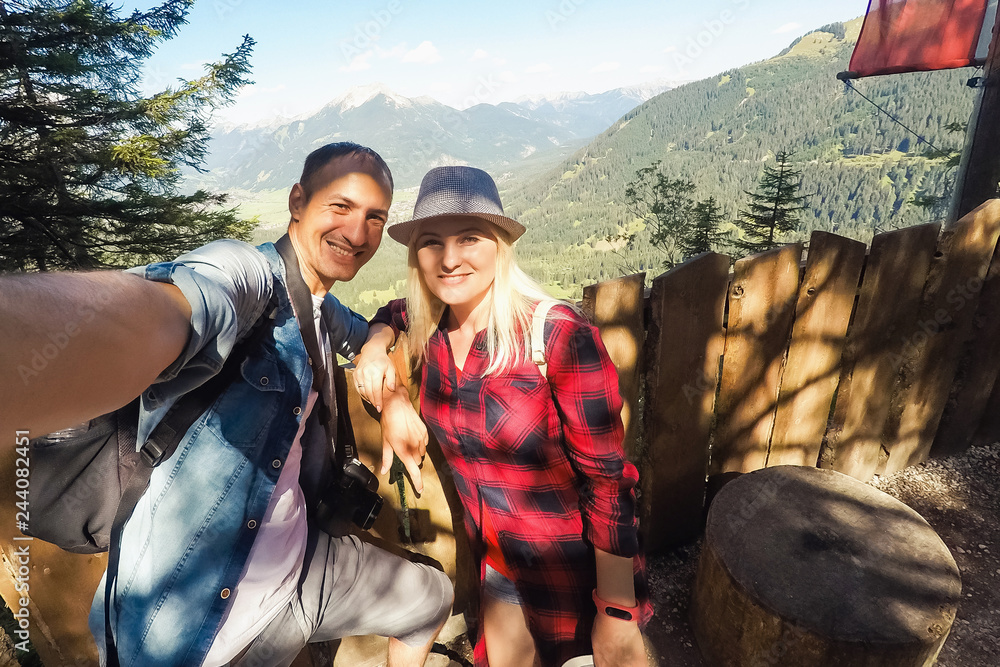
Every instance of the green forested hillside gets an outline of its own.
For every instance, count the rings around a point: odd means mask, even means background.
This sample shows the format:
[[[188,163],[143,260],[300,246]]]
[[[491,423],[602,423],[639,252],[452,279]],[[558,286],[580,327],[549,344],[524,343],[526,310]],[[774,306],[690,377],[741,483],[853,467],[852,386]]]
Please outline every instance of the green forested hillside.
[[[511,165],[505,173],[495,173],[507,211],[529,227],[517,246],[522,265],[559,295],[580,299],[583,285],[624,274],[628,265],[646,269],[650,278],[661,273],[661,258],[640,232],[634,251],[615,248],[604,239],[619,230],[641,228],[624,207],[625,188],[636,172],[658,160],[669,177],[693,180],[696,201],[714,196],[727,220],[733,220],[746,201],[745,191],[754,189],[763,167],[778,151],[788,151],[803,176],[802,193],[809,195],[799,231],[789,240],[806,238],[816,228],[868,241],[878,231],[925,222],[931,214],[910,203],[915,194],[946,195],[954,174],[941,157],[837,80],[836,73],[846,69],[860,26],[860,19],[807,34],[779,56],[672,89],[635,108],[585,147],[552,167],[535,156]],[[959,148],[964,138],[944,126],[969,121],[975,91],[965,85],[972,69],[867,78],[856,83],[858,88],[937,147],[945,151]],[[380,251],[352,282],[335,286],[336,295],[368,316],[382,302],[404,292],[405,252],[387,237]],[[397,191],[391,217],[409,218],[416,189]]]
[[[882,114],[834,77],[846,67],[860,27],[860,19],[806,35],[780,56],[673,89],[636,108],[574,156],[540,178],[511,180],[503,188],[508,211],[529,226],[519,249],[525,268],[547,282],[558,282],[576,292],[579,284],[621,274],[623,260],[601,239],[634,222],[623,205],[625,187],[639,169],[659,160],[668,176],[693,180],[696,200],[715,197],[730,220],[745,203],[745,190],[754,190],[764,163],[780,150],[789,151],[803,175],[802,193],[810,194],[797,238],[804,238],[816,228],[868,241],[876,231],[924,222],[930,214],[910,202],[915,194],[945,194],[953,177],[945,159]],[[972,69],[871,78],[856,82],[855,86],[941,150],[959,148],[964,137],[944,128],[950,122],[967,123],[976,91],[965,85]],[[659,273],[660,258],[639,236],[638,248],[628,256],[632,263]]]

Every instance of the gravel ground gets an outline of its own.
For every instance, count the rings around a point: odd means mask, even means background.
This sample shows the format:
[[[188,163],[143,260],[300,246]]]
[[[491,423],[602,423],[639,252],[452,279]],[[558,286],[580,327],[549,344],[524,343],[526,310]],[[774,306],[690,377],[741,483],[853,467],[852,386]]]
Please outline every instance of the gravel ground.
[[[873,479],[871,484],[908,505],[924,517],[951,550],[961,572],[963,589],[956,619],[937,662],[940,667],[1000,667],[1000,443],[985,447],[971,448],[963,456],[932,460],[889,476]],[[659,667],[700,667],[702,663],[688,621],[691,586],[700,549],[700,541],[649,559],[649,569],[656,614],[647,631]]]
[[[962,575],[963,596],[950,634],[940,653],[938,664],[943,667],[995,667],[1000,665],[1000,443],[987,447],[972,448],[964,456],[934,460],[873,481],[873,486],[895,497],[920,513],[937,532],[953,554]]]

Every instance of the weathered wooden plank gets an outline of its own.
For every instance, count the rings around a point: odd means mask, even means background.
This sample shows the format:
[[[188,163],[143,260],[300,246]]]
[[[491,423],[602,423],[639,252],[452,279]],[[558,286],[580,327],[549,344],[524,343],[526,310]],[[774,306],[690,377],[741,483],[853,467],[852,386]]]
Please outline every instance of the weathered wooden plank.
[[[818,230],[811,235],[805,272],[799,290],[789,351],[783,372],[767,465],[817,465],[822,441],[840,374],[842,353],[866,252],[866,244]]]
[[[640,521],[645,537],[646,550],[652,551],[691,540],[702,531],[710,437],[720,360],[724,345],[723,322],[730,260],[727,256],[707,252],[654,279],[651,293],[651,319],[647,336],[647,359],[644,428],[646,446],[642,478]]]
[[[733,280],[729,295],[729,313],[721,381],[717,403],[717,425],[713,441],[709,471],[713,475],[731,472],[747,472],[765,467],[775,412],[782,367],[789,340],[799,279],[799,266],[802,244],[791,244],[735,262]]]
[[[1000,441],[1000,377],[993,386],[985,407],[982,419],[978,425],[972,439],[972,444],[978,446],[985,446]]]
[[[829,467],[866,482],[877,471],[882,450],[881,437],[889,411],[890,395],[902,358],[901,353],[905,341],[903,335],[914,321],[940,229],[939,224],[927,224],[877,235],[873,240],[859,294],[854,320],[848,332],[832,425],[828,431],[820,462],[820,467]]]
[[[965,294],[958,295],[957,299],[972,299],[979,292],[970,335],[965,344],[953,386],[931,449],[931,456],[947,456],[962,453],[973,441],[977,428],[986,417],[993,418],[986,410],[990,395],[1000,374],[1000,316],[1000,245],[994,251],[986,279],[979,290],[974,280]]]
[[[922,299],[921,309],[903,354],[904,360],[894,395],[886,432],[883,437],[890,455],[884,471],[889,474],[925,460],[928,456],[957,370],[963,343],[969,337],[981,287],[1000,234],[1000,200],[991,200],[966,216],[943,234],[932,262]]]
[[[622,419],[625,429],[624,448],[630,459],[635,461],[639,444],[637,436],[640,378],[643,365],[642,355],[645,336],[644,311],[644,287],[645,273],[639,273],[584,287],[583,296],[583,309],[600,332],[601,338],[618,372],[620,393],[623,401]]]

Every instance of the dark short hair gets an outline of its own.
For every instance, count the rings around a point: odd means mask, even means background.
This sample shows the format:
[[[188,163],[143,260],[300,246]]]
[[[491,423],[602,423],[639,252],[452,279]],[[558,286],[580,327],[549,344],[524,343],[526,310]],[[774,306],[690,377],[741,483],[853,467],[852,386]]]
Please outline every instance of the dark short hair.
[[[316,173],[333,160],[337,158],[349,155],[356,156],[365,160],[377,171],[381,171],[387,180],[391,192],[394,186],[390,169],[381,156],[372,149],[353,142],[346,141],[327,144],[313,151],[307,156],[299,182],[304,192],[307,203],[313,192],[320,184],[314,182]]]

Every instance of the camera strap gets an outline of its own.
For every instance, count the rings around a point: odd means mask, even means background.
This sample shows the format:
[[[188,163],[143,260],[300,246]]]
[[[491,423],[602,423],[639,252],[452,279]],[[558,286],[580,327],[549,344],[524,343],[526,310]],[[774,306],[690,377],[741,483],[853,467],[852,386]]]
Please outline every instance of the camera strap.
[[[345,372],[337,366],[330,351],[317,337],[313,316],[312,296],[302,277],[296,253],[288,235],[286,233],[274,244],[284,264],[288,292],[294,309],[301,337],[308,353],[313,374],[313,388],[319,393],[321,409],[320,416],[330,440],[335,435],[336,451],[339,461],[350,460],[356,456],[354,437],[347,410],[347,386]]]
[[[320,400],[325,409],[321,414],[324,424],[329,424],[332,415],[329,411],[335,409],[331,387],[331,383],[327,382],[328,373],[333,366],[331,356],[318,338],[313,311],[312,295],[302,278],[297,256],[288,235],[286,234],[275,243],[275,247],[284,264],[288,293],[295,313],[299,331],[307,352],[312,373],[312,388],[318,392]]]

